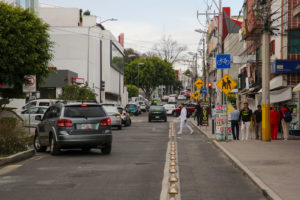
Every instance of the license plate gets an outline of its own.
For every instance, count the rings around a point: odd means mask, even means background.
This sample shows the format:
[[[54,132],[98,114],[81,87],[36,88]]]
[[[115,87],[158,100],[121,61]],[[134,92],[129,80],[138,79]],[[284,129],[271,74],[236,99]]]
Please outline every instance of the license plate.
[[[98,124],[77,124],[77,129],[86,130],[93,130],[98,129]]]
[[[157,119],[160,117],[158,116],[154,117]]]

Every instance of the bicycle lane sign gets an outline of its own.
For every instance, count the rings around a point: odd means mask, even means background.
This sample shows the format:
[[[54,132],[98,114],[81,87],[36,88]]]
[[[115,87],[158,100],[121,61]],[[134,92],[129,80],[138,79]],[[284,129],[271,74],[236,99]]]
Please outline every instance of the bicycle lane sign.
[[[225,69],[230,68],[230,62],[231,62],[230,58],[230,54],[220,54],[216,55],[216,68],[219,69]]]

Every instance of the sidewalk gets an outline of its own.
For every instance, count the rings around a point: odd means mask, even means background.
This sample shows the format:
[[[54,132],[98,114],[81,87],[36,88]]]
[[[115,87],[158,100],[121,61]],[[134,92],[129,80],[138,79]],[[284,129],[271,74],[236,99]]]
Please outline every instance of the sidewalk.
[[[300,150],[300,140],[280,140],[268,142],[264,142],[255,140],[250,140],[248,141],[239,141],[219,142],[215,141],[214,143],[240,168],[263,190],[267,190],[268,195],[273,199],[298,200],[300,196],[299,184],[300,182],[300,158],[299,154]],[[197,127],[195,121],[191,120],[192,122],[199,130],[210,138],[215,138],[211,133],[211,127]],[[279,198],[276,197],[278,194]]]

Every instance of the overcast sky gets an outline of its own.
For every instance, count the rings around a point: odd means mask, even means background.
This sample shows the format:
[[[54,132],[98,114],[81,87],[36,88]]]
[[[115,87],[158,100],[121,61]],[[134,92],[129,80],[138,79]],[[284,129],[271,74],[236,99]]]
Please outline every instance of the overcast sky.
[[[81,8],[84,10],[90,10],[92,15],[95,15],[99,17],[101,21],[111,18],[115,18],[119,21],[108,21],[103,24],[107,29],[111,30],[116,37],[121,33],[125,33],[125,48],[131,47],[141,52],[150,51],[154,44],[158,42],[163,35],[170,35],[180,43],[188,46],[189,51],[196,52],[198,45],[198,43],[202,36],[193,30],[198,29],[205,29],[198,21],[196,16],[197,10],[200,12],[206,12],[207,4],[212,5],[211,13],[215,10],[217,13],[217,9],[211,0],[127,0],[40,0],[41,3],[65,7]],[[222,5],[224,7],[231,7],[231,15],[238,15],[244,0],[223,0]],[[200,22],[205,24],[205,18],[201,16]],[[214,1],[218,4],[218,0]]]

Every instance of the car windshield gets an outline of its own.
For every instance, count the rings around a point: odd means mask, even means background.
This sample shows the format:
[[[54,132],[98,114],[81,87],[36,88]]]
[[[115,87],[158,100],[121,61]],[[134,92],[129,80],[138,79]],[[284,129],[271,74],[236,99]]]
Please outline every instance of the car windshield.
[[[123,110],[123,108],[119,107],[117,108],[119,113],[121,114]]]
[[[162,111],[165,109],[161,106],[153,106],[149,109],[152,111]]]
[[[106,115],[104,111],[101,106],[97,105],[89,105],[85,106],[77,105],[73,105],[71,106],[66,106],[64,112],[64,116],[67,117],[75,117],[73,118],[80,117],[102,117],[106,116]]]
[[[104,106],[104,108],[107,113],[108,114],[112,114],[119,113],[118,109],[116,107],[110,106]]]
[[[128,104],[127,107],[131,108],[137,106],[133,104]]]

